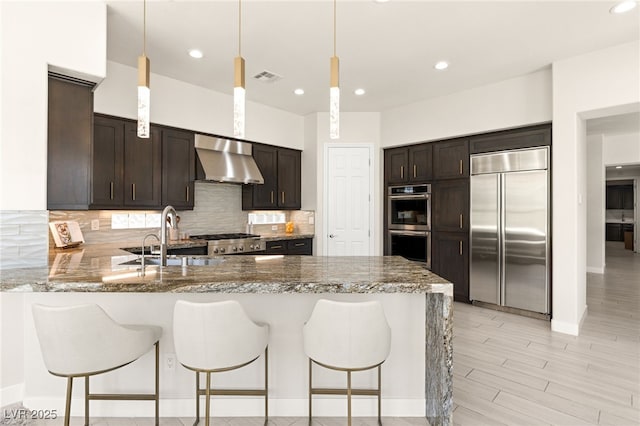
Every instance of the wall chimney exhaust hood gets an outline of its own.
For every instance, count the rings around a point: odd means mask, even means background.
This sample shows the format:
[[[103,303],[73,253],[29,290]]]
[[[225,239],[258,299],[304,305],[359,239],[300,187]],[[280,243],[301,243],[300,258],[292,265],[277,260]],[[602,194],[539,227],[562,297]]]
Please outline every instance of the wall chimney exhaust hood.
[[[197,134],[195,136],[195,148],[200,161],[205,173],[205,180],[209,181],[251,184],[255,183],[264,184],[264,179],[252,156],[252,145],[249,143]]]

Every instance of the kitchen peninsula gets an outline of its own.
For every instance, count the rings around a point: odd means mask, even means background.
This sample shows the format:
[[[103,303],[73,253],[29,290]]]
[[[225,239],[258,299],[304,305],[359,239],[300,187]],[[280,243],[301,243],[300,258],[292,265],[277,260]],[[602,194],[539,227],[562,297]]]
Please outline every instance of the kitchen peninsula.
[[[182,299],[205,301],[218,300],[231,297],[240,301],[251,317],[271,324],[270,357],[270,395],[274,400],[273,415],[303,415],[306,395],[306,363],[301,346],[301,327],[308,317],[316,300],[322,297],[343,300],[379,299],[383,304],[393,332],[391,354],[383,369],[383,415],[425,415],[432,426],[452,424],[452,285],[419,265],[399,257],[231,256],[221,257],[217,263],[206,266],[148,266],[143,276],[138,266],[124,264],[137,258],[114,247],[87,247],[68,251],[53,250],[48,267],[3,270],[0,280],[3,292],[24,292],[25,314],[25,405],[35,409],[62,401],[64,383],[47,374],[42,363],[30,313],[30,305],[34,303],[57,305],[93,302],[101,304],[117,321],[156,324],[164,328],[161,346],[164,361],[172,350],[171,317],[175,300]],[[192,407],[190,375],[179,366],[168,372],[166,365],[161,374],[161,416],[174,415],[185,406]],[[104,386],[144,386],[144,373],[138,378],[138,371],[146,372],[147,365],[137,366],[133,363],[133,372],[112,382],[105,378]],[[345,401],[321,399],[314,411],[320,415],[343,415]],[[363,398],[361,405],[363,415],[369,415],[369,400]],[[375,384],[368,375],[363,382],[366,387]],[[97,416],[102,408],[97,404],[92,410]],[[233,383],[244,381],[247,377],[240,375]],[[255,384],[255,377],[249,375],[247,381]],[[146,361],[151,367],[151,359],[141,359],[143,365]]]

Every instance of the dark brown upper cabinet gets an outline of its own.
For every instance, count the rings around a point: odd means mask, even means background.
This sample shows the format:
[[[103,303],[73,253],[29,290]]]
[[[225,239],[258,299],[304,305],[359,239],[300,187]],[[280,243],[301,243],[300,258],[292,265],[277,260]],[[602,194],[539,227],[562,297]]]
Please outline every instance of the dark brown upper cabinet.
[[[95,116],[94,121],[93,160],[92,208],[112,208],[122,206],[124,196],[122,179],[123,175],[124,124],[122,120],[99,116]]]
[[[264,178],[264,184],[257,184],[243,185],[242,196],[242,210],[287,209],[301,209],[301,151],[259,144],[253,144],[252,154]]]
[[[606,209],[633,210],[634,208],[634,202],[633,185],[608,185],[606,188]]]
[[[125,122],[124,149],[124,175],[123,179],[124,189],[124,206],[128,207],[151,208],[161,207],[161,170],[162,162],[161,139],[161,130],[155,126],[151,126],[151,133],[149,138],[138,138],[137,133],[137,124],[133,122]]]
[[[94,84],[78,81],[70,81],[60,77],[50,75],[48,79],[48,121],[47,180],[47,209],[52,210],[70,210],[87,209],[90,201],[91,155],[92,144],[93,96],[92,88]]]
[[[195,154],[194,141],[194,135],[192,132],[164,129],[162,132],[162,205],[172,205],[174,208],[182,210],[193,209],[194,205]]]
[[[425,143],[409,147],[403,147],[393,148],[385,150],[385,179],[387,184],[424,183],[432,180],[432,144]]]
[[[433,175],[434,179],[451,179],[465,177],[469,177],[469,140],[465,138],[456,139],[433,143]]]
[[[552,135],[551,128],[551,123],[522,128],[502,131],[470,137],[470,154],[493,152],[498,151],[546,146],[551,146]]]

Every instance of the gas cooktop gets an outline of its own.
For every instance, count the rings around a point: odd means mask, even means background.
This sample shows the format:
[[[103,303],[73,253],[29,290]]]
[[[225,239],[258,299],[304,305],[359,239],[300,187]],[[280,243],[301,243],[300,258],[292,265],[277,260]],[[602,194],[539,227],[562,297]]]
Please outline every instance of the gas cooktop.
[[[222,233],[220,234],[210,234],[194,235],[190,236],[191,239],[204,240],[210,241],[219,240],[237,239],[250,238],[260,238],[259,235],[243,233]]]

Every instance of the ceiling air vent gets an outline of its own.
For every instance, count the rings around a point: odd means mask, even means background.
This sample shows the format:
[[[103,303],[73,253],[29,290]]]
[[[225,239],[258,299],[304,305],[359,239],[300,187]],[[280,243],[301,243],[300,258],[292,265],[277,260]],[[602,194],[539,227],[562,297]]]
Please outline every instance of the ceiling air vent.
[[[259,81],[267,83],[271,83],[279,80],[283,77],[272,72],[265,70],[255,75],[254,76],[253,78]]]

